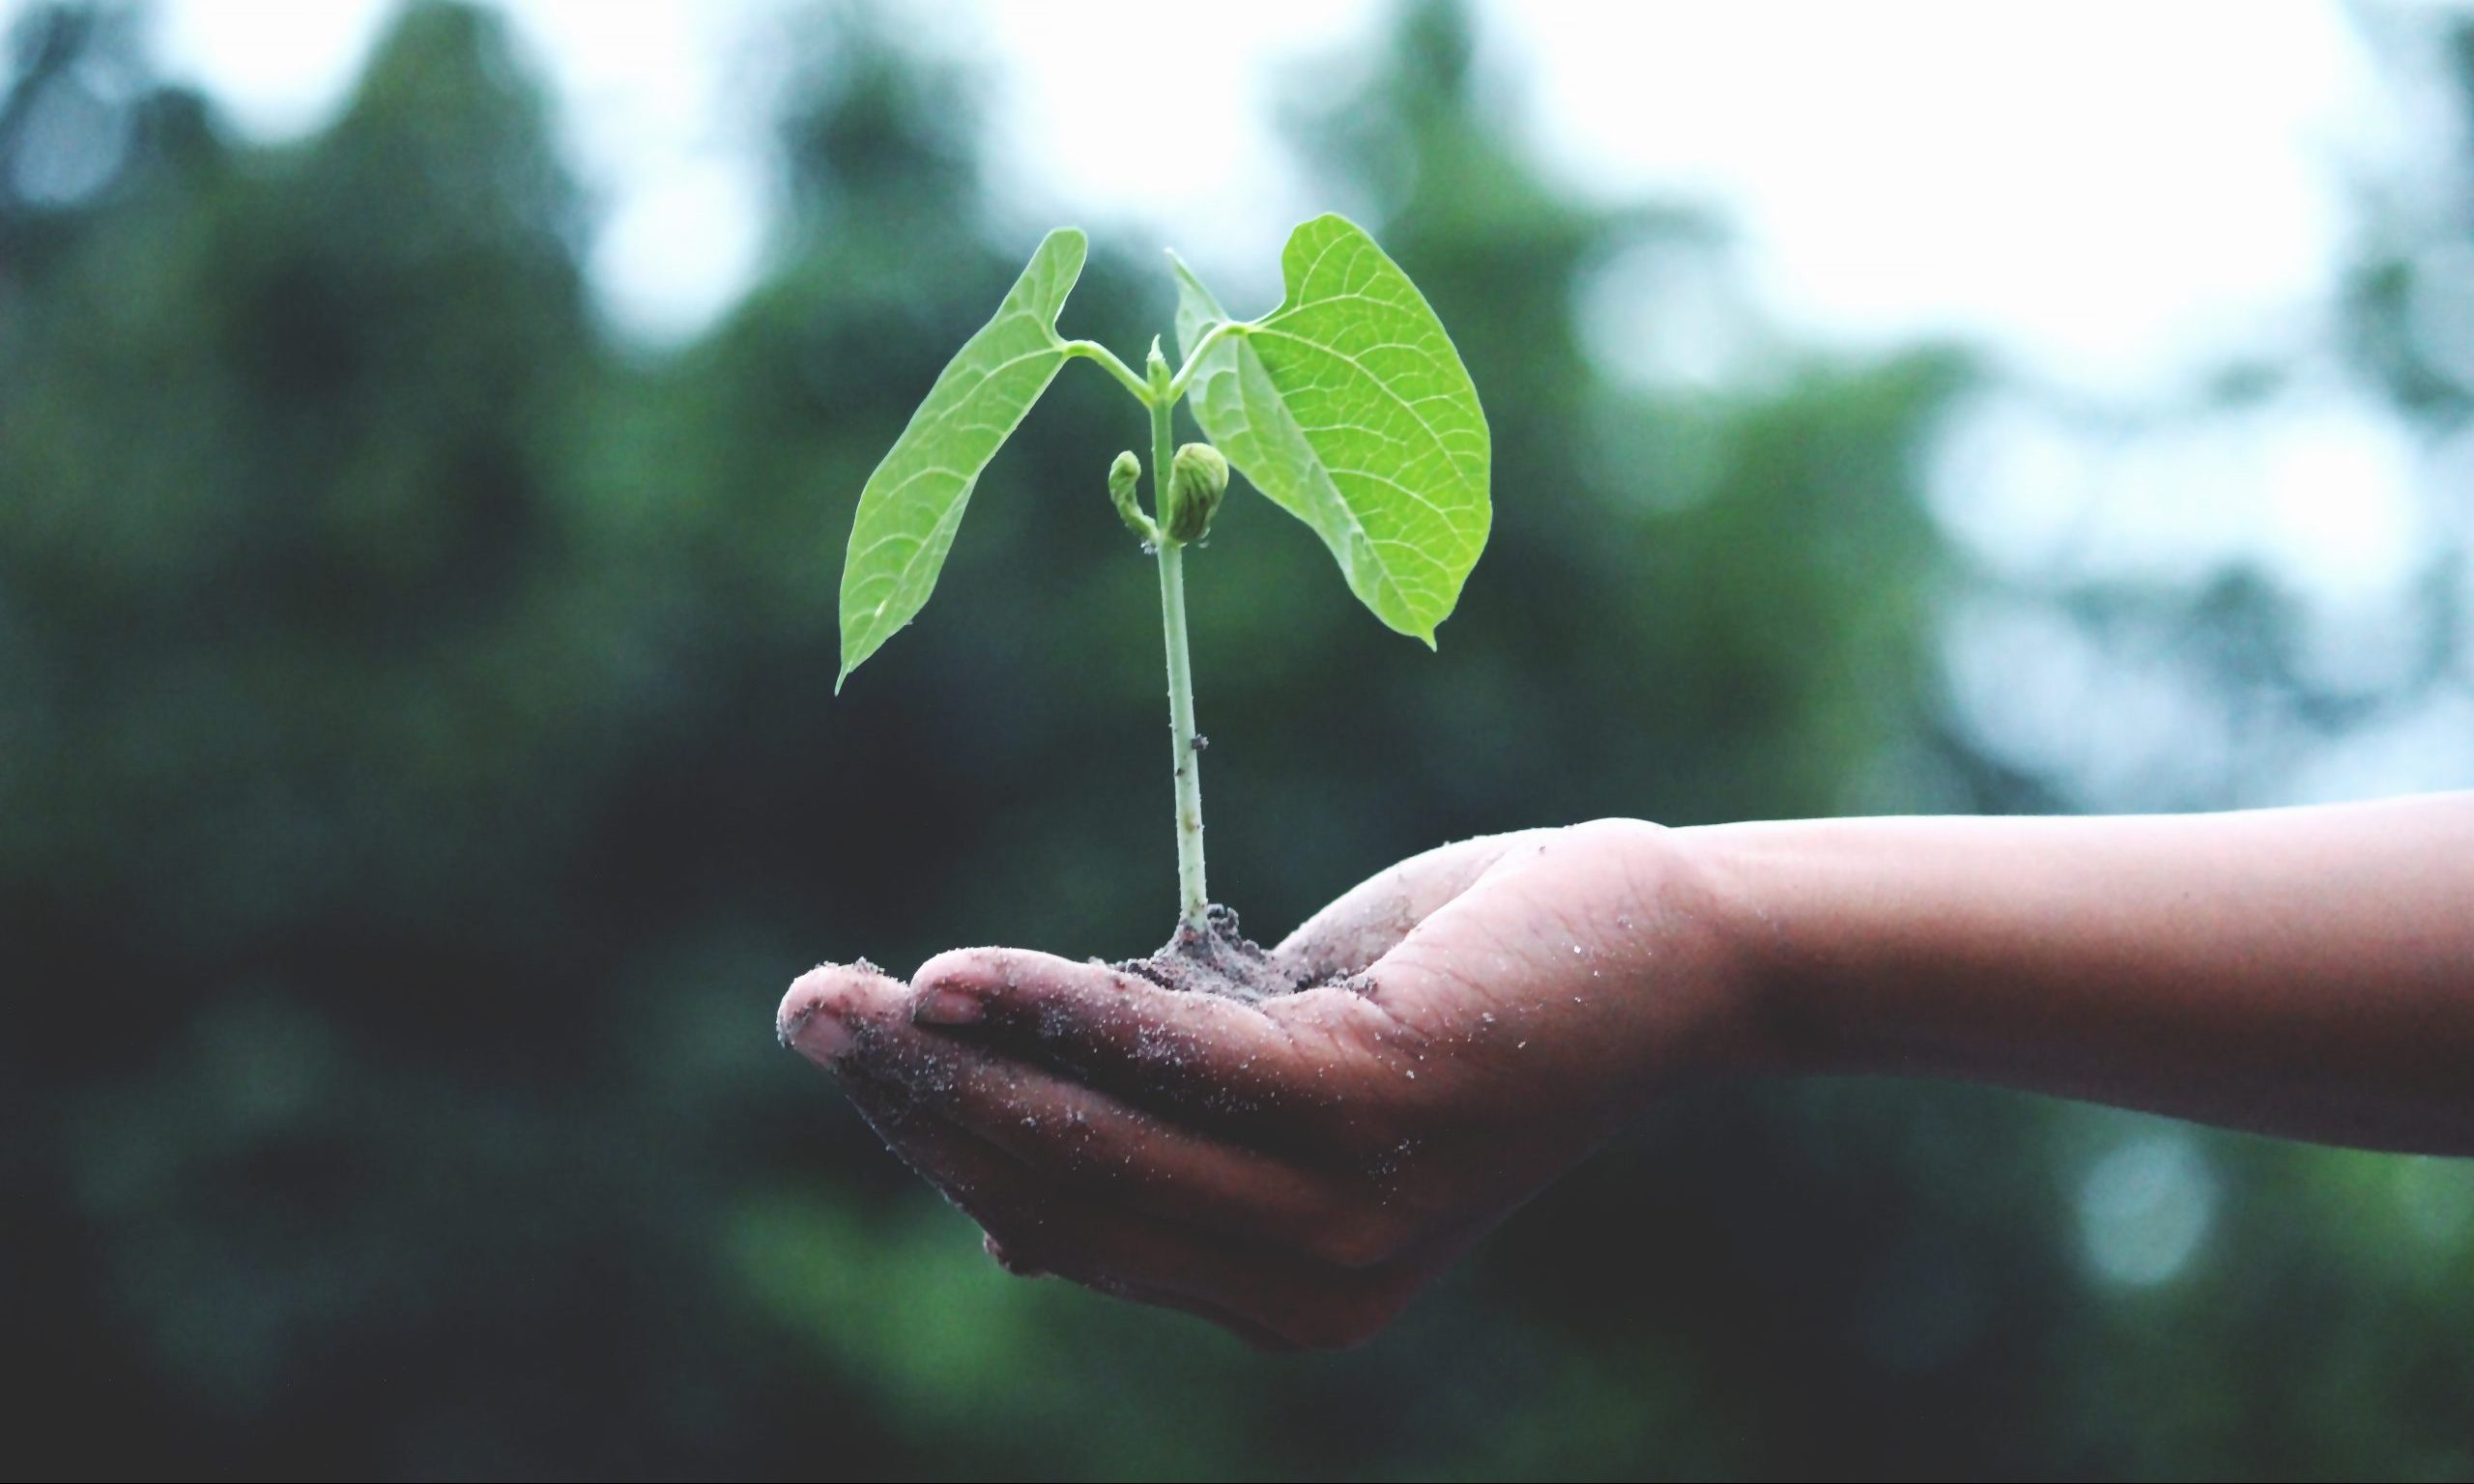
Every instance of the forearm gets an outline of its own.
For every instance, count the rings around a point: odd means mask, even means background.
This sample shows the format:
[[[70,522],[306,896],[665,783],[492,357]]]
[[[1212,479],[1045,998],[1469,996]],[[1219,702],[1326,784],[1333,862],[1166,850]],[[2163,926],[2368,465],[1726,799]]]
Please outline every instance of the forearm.
[[[2474,1154],[2474,793],[2349,806],[2207,815],[2063,819],[1982,818],[1864,819],[1724,826],[1680,832],[1711,878],[1760,991],[1776,1056],[1793,1069],[1940,1076],[2050,1092],[2295,1137],[2384,1148]]]

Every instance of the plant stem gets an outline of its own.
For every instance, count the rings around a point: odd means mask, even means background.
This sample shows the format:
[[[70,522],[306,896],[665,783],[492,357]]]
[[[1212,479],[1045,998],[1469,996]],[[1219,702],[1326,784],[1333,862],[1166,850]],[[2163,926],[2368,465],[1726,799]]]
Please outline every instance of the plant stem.
[[[1223,321],[1215,324],[1200,337],[1168,385],[1166,397],[1171,404],[1182,398],[1201,367],[1205,357],[1223,338],[1248,334],[1255,328],[1251,323]]]
[[[1070,357],[1089,358],[1098,364],[1147,406],[1152,402],[1155,390],[1103,345],[1087,339],[1057,342],[1059,348]]]
[[[1181,544],[1167,537],[1164,528],[1158,546],[1172,737],[1180,902],[1180,937],[1198,938],[1207,931],[1207,899],[1196,739],[1185,608]],[[1154,448],[1151,470],[1153,507],[1165,528],[1166,484],[1172,458],[1172,400],[1167,394],[1167,372],[1155,348],[1151,378],[1153,394],[1150,407]]]

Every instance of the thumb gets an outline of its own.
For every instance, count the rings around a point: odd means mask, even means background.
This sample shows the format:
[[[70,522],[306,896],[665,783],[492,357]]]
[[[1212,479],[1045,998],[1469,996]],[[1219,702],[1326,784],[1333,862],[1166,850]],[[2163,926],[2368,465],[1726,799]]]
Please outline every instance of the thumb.
[[[1503,852],[1449,899],[1440,903],[1359,977],[1357,988],[1401,1029],[1435,1042],[1456,1042],[1549,1017],[1558,1018],[1598,991],[1613,995],[1621,984],[1601,974],[1603,948],[1566,926],[1572,907],[1555,875],[1537,869],[1547,841],[1533,837]]]
[[[1429,916],[1458,896],[1518,846],[1541,841],[1551,830],[1531,830],[1470,839],[1428,850],[1382,870],[1337,899],[1298,928],[1273,951],[1274,961],[1301,982],[1310,984],[1360,971],[1391,953]]]

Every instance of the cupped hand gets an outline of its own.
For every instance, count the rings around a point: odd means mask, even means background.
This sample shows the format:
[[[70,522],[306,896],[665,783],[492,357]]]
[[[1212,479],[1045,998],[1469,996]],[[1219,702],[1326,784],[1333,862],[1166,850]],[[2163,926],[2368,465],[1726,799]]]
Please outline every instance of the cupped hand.
[[[1318,913],[1274,951],[1282,967],[1317,986],[1256,1002],[1164,989],[1137,976],[1025,951],[977,948],[938,956],[906,985],[867,966],[819,968],[795,983],[780,1009],[783,1039],[831,1070],[886,1140],[986,1229],[991,1252],[1014,1271],[1057,1273],[1104,1291],[1196,1313],[1265,1348],[1338,1348],[1368,1339],[1478,1237],[1596,1146],[1679,1073],[1753,1065],[1764,1054],[1755,985],[1730,945],[1721,895],[1677,834],[1630,820],[1469,840],[1386,870]]]

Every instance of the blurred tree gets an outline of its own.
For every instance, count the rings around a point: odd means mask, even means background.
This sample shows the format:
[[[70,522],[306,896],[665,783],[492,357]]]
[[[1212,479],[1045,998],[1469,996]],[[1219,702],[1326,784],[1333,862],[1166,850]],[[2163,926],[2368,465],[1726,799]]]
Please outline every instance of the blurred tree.
[[[2273,561],[2236,552],[2195,563],[2186,577],[2111,571],[2067,550],[2042,572],[1967,574],[1944,625],[2004,669],[2000,698],[1954,698],[1946,733],[1982,807],[2088,810],[2234,808],[2438,785],[2463,776],[2461,740],[2474,714],[2474,507],[2468,413],[2474,410],[2474,157],[2461,126],[2448,142],[2452,168],[2364,185],[2361,235],[2329,334],[2275,339],[2224,366],[2179,402],[2094,418],[2062,407],[2093,443],[2188,434],[2244,443],[2335,408],[2402,434],[2414,460],[2406,489],[2355,489],[2330,479],[2308,498],[2411,537],[2401,574],[2333,597]],[[2474,1167],[2298,1147],[2082,1110],[2057,1110],[2047,1139],[2050,1184],[2070,1197],[2080,1260],[2048,1354],[2067,1383],[2040,1398],[2034,1456],[2111,1474],[2370,1472],[2440,1479],[2474,1470]],[[2474,22],[2364,10],[2353,18],[2402,83],[2433,83],[2474,121]],[[2273,493],[2252,493],[2262,522]]]
[[[13,1271],[83,1274],[25,1296],[29,1333],[61,1337],[66,1405],[35,1409],[36,1455],[127,1469],[407,1472],[710,1468],[743,1441],[712,1417],[774,1394],[750,1346],[725,1401],[709,1393],[740,1347],[705,1328],[647,1346],[693,1298],[644,1274],[697,1272],[700,1168],[645,1154],[680,1135],[614,1089],[608,1054],[575,1054],[580,1019],[623,956],[626,903],[605,895],[590,827],[646,699],[607,516],[577,480],[582,406],[614,374],[587,314],[575,255],[581,217],[547,133],[546,105],[494,17],[457,6],[407,9],[335,126],[291,149],[233,147],[195,100],[147,80],[116,14],[47,9],[26,16],[0,139],[14,191],[0,203],[0,240],[42,248],[10,256],[0,375],[0,671],[10,702],[0,782],[0,912],[25,967],[4,1080],[42,1112],[12,1124],[11,1159],[40,1193],[12,1227]],[[128,143],[107,171],[52,157],[75,144],[43,122],[72,87],[122,111]],[[97,1441],[86,1427],[103,1394],[150,1425]]]
[[[2464,1273],[2474,1193],[2439,1166],[2290,1153],[1949,1089],[1694,1092],[1519,1218],[1392,1341],[1352,1356],[1265,1362],[1188,1322],[1008,1278],[812,1075],[762,1038],[777,988],[819,955],[911,961],[961,938],[1118,955],[1164,936],[1173,913],[1152,580],[1102,497],[1108,457],[1142,437],[1115,391],[1071,372],[983,481],[936,606],[836,702],[830,596],[851,501],[946,353],[987,315],[1032,241],[987,209],[971,72],[905,49],[889,14],[834,8],[798,34],[778,115],[783,221],[764,280],[711,335],[661,357],[606,342],[577,266],[588,217],[521,50],[486,11],[427,2],[402,12],[335,124],[294,146],[235,143],[204,100],[157,80],[124,12],[52,5],[21,19],[0,125],[0,920],[21,966],[0,1064],[1,1256],[22,1357],[17,1456],[70,1472],[1085,1476],[2176,1471],[2463,1471]],[[1730,273],[1722,232],[1691,214],[1587,203],[1521,154],[1466,14],[1424,3],[1294,125],[1305,157],[1425,287],[1478,376],[1497,439],[1497,530],[1438,655],[1402,642],[1359,611],[1305,528],[1241,495],[1192,576],[1221,890],[1271,932],[1387,861],[1453,835],[1618,812],[1684,821],[2020,798],[2025,770],[1943,709],[1933,658],[1958,574],[1919,499],[1919,465],[1945,408],[1979,373],[1951,350],[1826,357],[1763,325],[1724,374],[1657,380],[1608,349],[1610,303],[1652,321]],[[1171,316],[1166,279],[1101,243],[1067,324],[1128,352]],[[2193,1214],[2206,1241],[2182,1276],[2125,1285],[2084,1256]],[[2247,588],[2224,587],[2225,654],[2278,642]]]

